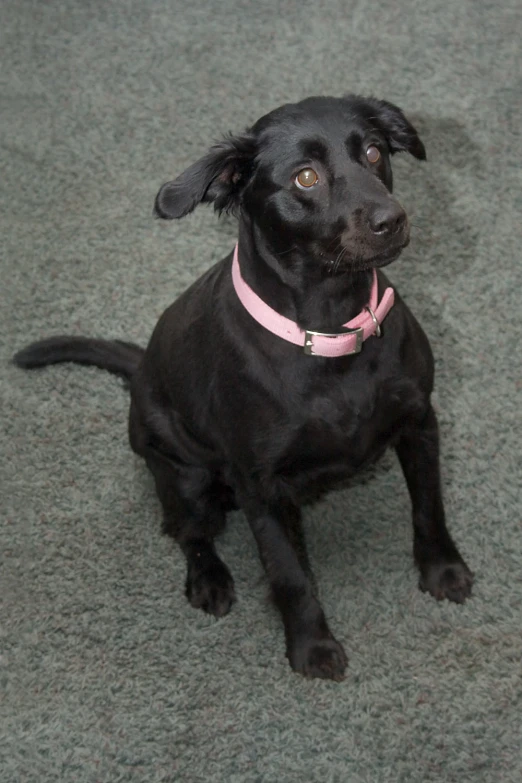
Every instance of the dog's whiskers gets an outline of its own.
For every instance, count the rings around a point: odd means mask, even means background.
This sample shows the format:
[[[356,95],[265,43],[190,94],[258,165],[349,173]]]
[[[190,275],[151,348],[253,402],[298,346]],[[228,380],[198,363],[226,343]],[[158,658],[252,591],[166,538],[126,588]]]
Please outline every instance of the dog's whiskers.
[[[278,252],[280,253],[275,253],[275,255],[280,256],[282,256],[287,254],[297,249],[297,246],[294,244],[288,249],[284,251]]]
[[[347,251],[347,247],[343,247],[340,252],[337,256],[333,264],[331,274],[334,275],[336,274],[339,268],[339,266],[343,258]]]

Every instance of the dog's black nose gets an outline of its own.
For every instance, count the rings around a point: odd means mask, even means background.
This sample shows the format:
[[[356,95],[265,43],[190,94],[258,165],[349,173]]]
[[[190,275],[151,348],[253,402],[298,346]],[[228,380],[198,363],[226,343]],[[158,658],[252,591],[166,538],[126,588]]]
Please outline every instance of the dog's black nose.
[[[370,228],[373,233],[383,236],[397,234],[404,226],[406,219],[406,214],[402,208],[398,203],[392,201],[385,206],[378,207],[370,214],[369,219]]]

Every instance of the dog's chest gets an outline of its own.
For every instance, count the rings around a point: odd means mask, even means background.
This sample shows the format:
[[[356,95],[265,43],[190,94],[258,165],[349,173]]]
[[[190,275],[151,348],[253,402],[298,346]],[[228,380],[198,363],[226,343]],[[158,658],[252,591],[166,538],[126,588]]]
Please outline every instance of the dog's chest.
[[[270,436],[272,455],[270,470],[274,479],[300,495],[316,495],[342,484],[361,468],[375,460],[398,435],[406,422],[424,407],[424,398],[415,379],[400,375],[382,380],[379,384],[334,382],[319,393],[311,394],[299,405],[288,410],[286,425],[279,428],[279,437],[272,432]]]

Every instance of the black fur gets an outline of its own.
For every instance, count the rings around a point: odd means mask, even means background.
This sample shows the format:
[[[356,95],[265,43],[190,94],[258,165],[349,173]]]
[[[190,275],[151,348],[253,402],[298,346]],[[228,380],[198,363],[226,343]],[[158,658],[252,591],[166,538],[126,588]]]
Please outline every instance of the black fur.
[[[23,349],[15,355],[14,360],[17,365],[25,369],[32,369],[63,362],[72,362],[80,364],[95,366],[121,376],[130,381],[137,369],[144,353],[143,349],[135,345],[118,340],[108,341],[83,337],[67,336],[57,336],[40,341]]]
[[[377,458],[390,444],[397,450],[413,503],[414,555],[420,571],[420,587],[438,598],[462,602],[471,592],[472,576],[446,529],[440,485],[437,424],[430,400],[433,383],[433,360],[427,338],[399,295],[383,326],[383,337],[369,337],[359,354],[330,360],[311,356],[260,327],[241,306],[231,282],[231,253],[193,284],[161,317],[145,353],[124,343],[61,337],[32,346],[14,357],[19,366],[34,367],[59,361],[88,362],[131,377],[130,441],[133,449],[145,459],[154,476],[164,512],[164,529],[175,537],[187,559],[187,596],[192,604],[219,617],[228,612],[235,598],[232,576],[215,551],[214,537],[224,527],[226,510],[239,505],[249,520],[285,629],[288,655],[292,668],[308,676],[342,679],[346,664],[345,653],[328,628],[318,597],[301,530],[300,506],[345,483],[359,469]],[[160,218],[181,218],[202,202],[213,202],[218,211],[235,211],[239,218],[239,253],[243,278],[269,305],[304,328],[333,333],[368,303],[372,269],[393,261],[410,239],[406,215],[392,194],[391,154],[404,150],[422,160],[426,151],[416,132],[398,108],[384,101],[348,96],[344,98],[313,98],[280,108],[259,120],[248,132],[217,145],[177,179],[162,186],[154,210]],[[316,170],[318,183],[307,191],[296,186],[296,173],[307,167]],[[382,155],[377,163],[368,163],[367,146],[376,145]],[[379,270],[380,294],[389,283]]]

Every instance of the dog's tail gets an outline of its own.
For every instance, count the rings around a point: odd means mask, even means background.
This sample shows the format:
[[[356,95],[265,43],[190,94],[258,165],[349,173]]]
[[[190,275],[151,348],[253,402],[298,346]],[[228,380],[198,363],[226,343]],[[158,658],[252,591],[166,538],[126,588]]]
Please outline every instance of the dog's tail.
[[[99,367],[112,373],[122,376],[129,382],[137,369],[144,354],[144,349],[136,345],[118,340],[111,341],[84,337],[66,336],[58,336],[39,341],[29,345],[14,355],[13,361],[17,366],[27,369],[38,368],[57,363],[70,362]]]

